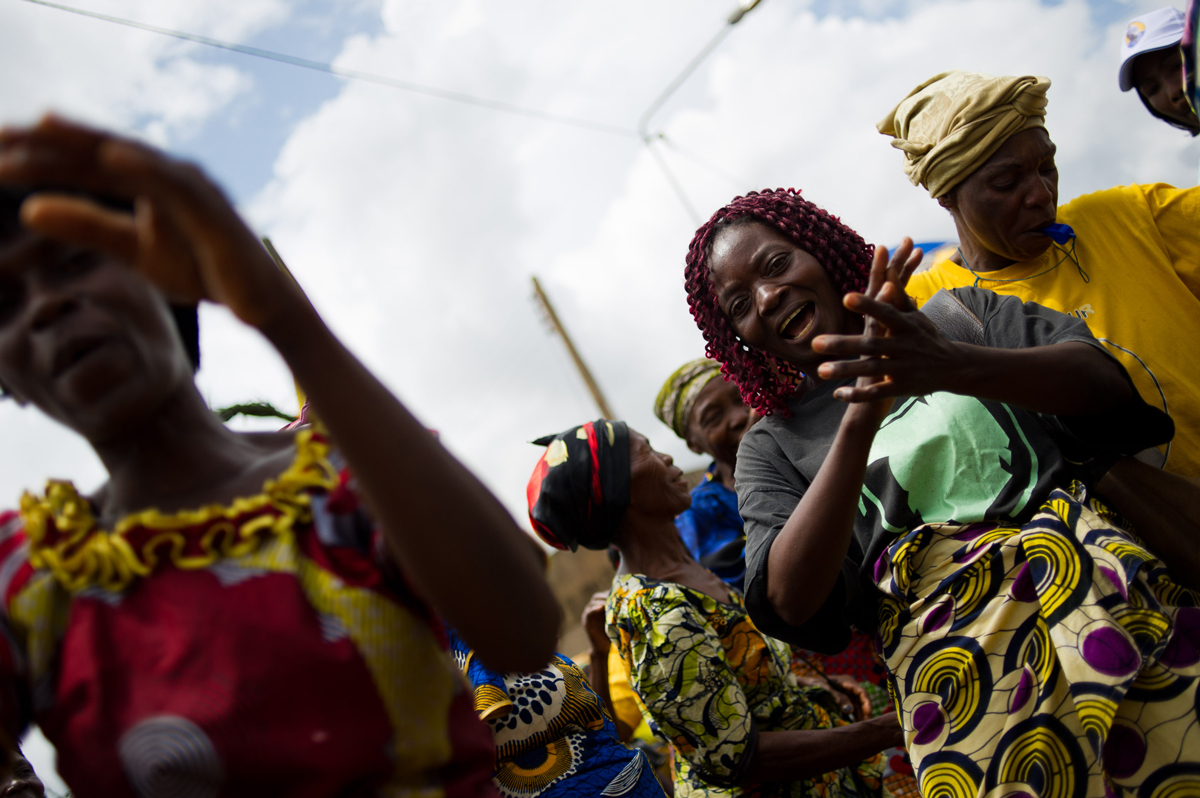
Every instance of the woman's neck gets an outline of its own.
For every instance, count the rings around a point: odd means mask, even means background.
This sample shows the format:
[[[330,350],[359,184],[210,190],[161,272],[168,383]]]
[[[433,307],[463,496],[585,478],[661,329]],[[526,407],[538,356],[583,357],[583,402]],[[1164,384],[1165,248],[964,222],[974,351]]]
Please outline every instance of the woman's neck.
[[[642,574],[661,581],[681,581],[680,577],[692,568],[700,567],[692,557],[680,537],[673,519],[659,517],[649,518],[629,510],[615,540],[621,556],[620,572]]]
[[[736,490],[734,474],[735,474],[736,461],[732,462],[727,462],[714,458],[714,462],[715,466],[713,474],[713,479],[731,490]]]
[[[966,267],[976,273],[982,273],[998,271],[1018,262],[987,249],[956,219],[956,225],[959,237],[959,248]]]
[[[102,518],[110,519],[153,506],[167,512],[210,502],[219,486],[235,481],[261,460],[262,450],[241,436],[229,430],[207,406],[192,382],[187,382],[165,400],[160,407],[123,435],[92,445],[109,473],[109,479],[96,496]]]

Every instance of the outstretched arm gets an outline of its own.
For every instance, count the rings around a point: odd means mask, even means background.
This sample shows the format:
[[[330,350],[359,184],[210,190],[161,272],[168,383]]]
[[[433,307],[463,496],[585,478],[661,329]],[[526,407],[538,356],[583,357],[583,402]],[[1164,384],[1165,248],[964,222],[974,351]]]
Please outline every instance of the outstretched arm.
[[[904,744],[902,730],[895,713],[888,713],[879,717],[831,729],[770,732],[759,732],[756,752],[745,773],[742,783],[746,784],[797,780],[816,777],[834,770],[858,765],[881,751]]]
[[[770,548],[767,564],[767,597],[777,614],[791,626],[800,626],[817,612],[836,586],[850,544],[871,445],[882,420],[893,404],[890,396],[856,402],[845,413],[825,461]],[[889,263],[886,250],[877,246],[867,292],[863,299],[880,296],[907,307],[911,306],[902,288],[920,260],[920,250],[910,259],[912,241],[907,239]],[[869,316],[862,336],[845,337],[873,341],[887,333]],[[880,378],[868,375],[859,378],[855,387],[838,390],[868,391]],[[825,376],[823,363],[820,376]]]
[[[860,358],[825,362],[818,369],[823,379],[874,378],[872,384],[843,388],[837,392],[839,400],[856,402],[945,391],[1007,403],[1040,413],[1066,416],[1095,414],[1120,406],[1132,398],[1132,388],[1118,363],[1094,346],[1078,341],[1016,349],[972,345],[946,339],[923,313],[900,311],[892,300],[898,288],[889,284],[876,300],[860,294],[848,294],[844,303],[849,310],[873,318],[889,332],[887,336],[821,336],[813,341],[813,350],[833,356]]]
[[[532,549],[519,537],[524,534],[490,492],[428,433],[422,424],[341,344],[298,289],[284,277],[221,192],[199,170],[148,147],[48,116],[32,128],[10,128],[0,132],[0,181],[21,185],[50,185],[133,199],[136,209],[133,216],[101,208],[89,200],[61,194],[34,195],[21,209],[24,223],[41,234],[110,253],[135,267],[176,304],[209,300],[227,305],[241,320],[261,331],[283,356],[350,465],[392,554],[413,584],[491,668],[504,672],[528,672],[543,666],[552,654],[560,614]]]

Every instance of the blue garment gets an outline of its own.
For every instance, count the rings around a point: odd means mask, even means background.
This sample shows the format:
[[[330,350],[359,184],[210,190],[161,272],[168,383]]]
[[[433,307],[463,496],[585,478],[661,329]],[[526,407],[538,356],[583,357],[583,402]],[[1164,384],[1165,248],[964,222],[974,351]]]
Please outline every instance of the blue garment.
[[[692,506],[676,517],[676,525],[687,548],[696,560],[710,569],[728,584],[742,590],[745,576],[744,533],[742,520],[738,511],[737,493],[715,479],[716,462],[709,467],[700,484],[691,490]]]
[[[471,687],[476,711],[492,730],[496,748],[496,769],[492,780],[503,798],[571,798],[575,796],[621,795],[630,798],[666,798],[644,753],[620,744],[616,728],[600,698],[592,689],[582,671],[571,660],[556,654],[544,670],[529,674],[499,674],[482,663],[452,629],[447,628],[451,653]]]

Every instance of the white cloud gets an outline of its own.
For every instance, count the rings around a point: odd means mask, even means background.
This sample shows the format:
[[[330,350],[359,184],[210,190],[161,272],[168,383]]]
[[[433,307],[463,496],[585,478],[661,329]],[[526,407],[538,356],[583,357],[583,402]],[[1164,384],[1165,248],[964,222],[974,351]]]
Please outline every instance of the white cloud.
[[[522,517],[525,482],[538,453],[524,441],[597,416],[560,343],[549,334],[530,300],[529,274],[539,274],[617,412],[688,466],[701,465],[650,413],[660,382],[679,364],[700,354],[702,341],[686,309],[682,287],[682,257],[695,227],[641,143],[347,81],[340,93],[294,127],[274,164],[273,179],[249,206],[251,218],[274,241],[321,311],[352,348]],[[877,242],[953,235],[951,219],[902,175],[899,156],[873,126],[912,87],[940,70],[959,68],[1051,76],[1049,130],[1059,146],[1062,198],[1132,180],[1193,184],[1200,148],[1146,114],[1135,97],[1116,90],[1117,48],[1124,21],[1096,22],[1096,10],[1078,0],[1046,5],[1030,0],[816,3],[840,16],[813,13],[807,4],[770,0],[750,14],[654,120],[674,141],[735,178],[732,184],[668,149],[662,152],[704,216],[748,188],[796,186]],[[543,4],[524,0],[461,0],[439,4],[384,0],[382,33],[347,38],[337,64],[630,127],[653,98],[722,24],[731,0]],[[2,4],[0,117],[27,117],[48,106],[167,142],[184,140],[246,86],[244,74],[197,57],[194,47],[16,2]],[[215,406],[259,398],[294,407],[287,368],[262,340],[218,308],[202,314],[204,360],[200,386]],[[0,422],[10,455],[0,461],[0,491],[9,496],[53,473],[94,486],[103,474],[85,444],[31,412],[0,404]],[[205,4],[134,0],[91,1],[88,8],[241,40],[285,17],[284,0],[211,0]],[[1128,3],[1129,17],[1156,6],[1159,0]]]
[[[528,274],[540,274],[615,408],[659,446],[699,465],[649,412],[660,382],[679,363],[700,353],[701,342],[683,302],[681,262],[693,227],[646,150],[626,141],[349,84],[340,95],[295,129],[276,166],[276,177],[253,206],[253,216],[271,233],[328,319],[417,412],[498,491],[516,515],[523,514],[523,485],[536,455],[523,441],[596,415],[555,339],[547,338],[528,301]],[[899,155],[873,125],[918,82],[949,67],[1052,76],[1049,129],[1059,145],[1063,198],[1133,180],[1192,183],[1197,148],[1144,113],[1136,99],[1115,89],[1116,51],[1122,24],[1099,27],[1082,1],[1045,6],[1031,0],[911,3],[906,14],[881,20],[818,16],[794,4],[766,3],[736,28],[716,55],[656,118],[673,140],[753,185],[733,186],[668,150],[665,155],[705,216],[744,188],[796,185],[872,239],[887,243],[908,234],[923,240],[953,235],[951,219],[902,175]],[[457,4],[384,3],[385,33],[349,41],[339,63],[619,124],[633,124],[648,103],[721,23],[727,3],[606,4],[601,10],[465,0]]]

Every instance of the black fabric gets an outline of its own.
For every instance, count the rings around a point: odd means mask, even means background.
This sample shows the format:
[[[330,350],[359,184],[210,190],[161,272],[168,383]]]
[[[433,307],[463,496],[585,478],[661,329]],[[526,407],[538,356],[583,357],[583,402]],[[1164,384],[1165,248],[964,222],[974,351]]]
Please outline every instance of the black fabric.
[[[1115,459],[1166,442],[1174,433],[1168,416],[1146,404],[1137,393],[1124,406],[1087,418],[1044,416],[999,403],[942,393],[896,401],[872,448],[850,546],[837,587],[818,612],[801,627],[790,626],[777,615],[767,598],[767,560],[770,547],[824,462],[847,406],[833,397],[833,391],[846,382],[823,383],[790,404],[791,418],[773,415],[753,426],[741,441],[736,470],[737,490],[747,538],[746,604],[756,625],[767,634],[824,653],[837,653],[849,642],[849,623],[869,633],[875,626],[875,562],[889,543],[924,522],[1026,521],[1054,487],[1079,479],[1090,485]],[[950,292],[981,320],[988,347],[1025,348],[1078,341],[1092,346],[1112,359],[1080,319],[981,289],[959,288]]]
[[[535,468],[527,489],[531,523],[539,536],[548,544],[557,548],[575,550],[580,545],[590,549],[604,550],[610,545],[628,506],[630,498],[630,452],[628,427],[622,422],[600,419],[533,442],[537,445],[546,446],[547,450]]]

